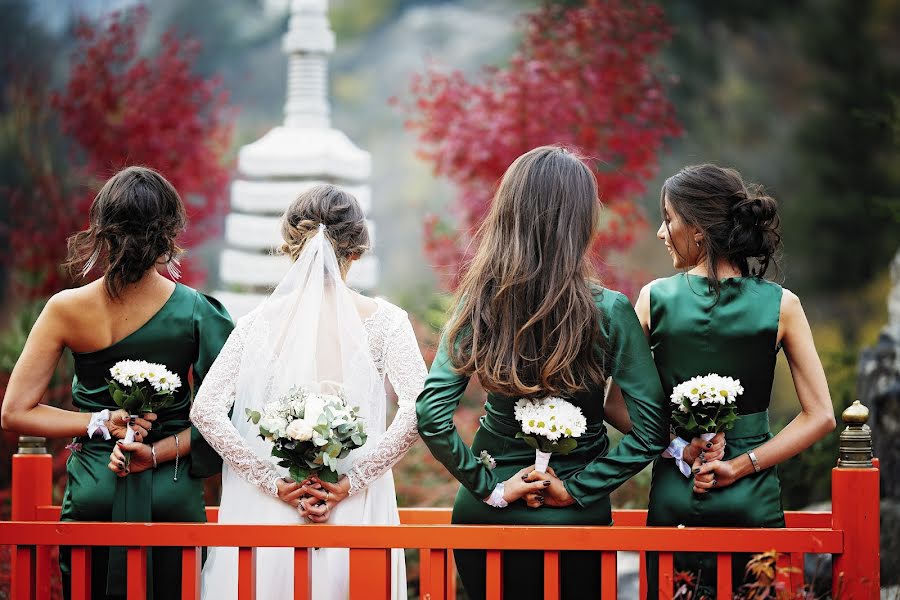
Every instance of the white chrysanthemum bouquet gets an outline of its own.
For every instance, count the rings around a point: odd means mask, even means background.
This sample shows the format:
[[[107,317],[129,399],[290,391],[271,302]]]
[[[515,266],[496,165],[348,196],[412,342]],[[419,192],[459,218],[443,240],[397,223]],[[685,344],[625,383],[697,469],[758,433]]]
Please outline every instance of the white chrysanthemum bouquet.
[[[587,424],[580,408],[565,400],[555,397],[548,397],[534,400],[521,399],[517,401],[514,410],[516,420],[521,424],[522,430],[516,434],[517,438],[522,439],[536,451],[535,469],[545,473],[552,453],[567,454],[577,447],[576,439],[585,432]]]
[[[289,469],[291,479],[300,483],[313,474],[324,481],[334,483],[338,481],[337,460],[346,457],[351,450],[362,446],[366,442],[365,423],[357,414],[359,409],[348,407],[342,390],[338,389],[336,394],[314,393],[302,387],[294,387],[285,395],[266,404],[261,412],[246,409],[248,420],[259,426],[259,436],[273,444],[271,455],[280,459],[278,465]]]
[[[694,377],[674,387],[670,399],[673,405],[672,420],[676,430],[681,436],[698,437],[708,440],[720,432],[727,431],[733,427],[738,417],[737,413],[736,398],[744,392],[739,380],[714,374],[710,374],[700,377]]]
[[[168,406],[174,399],[174,392],[180,388],[182,383],[178,375],[168,370],[165,365],[137,360],[123,360],[114,364],[110,370],[111,380],[107,380],[109,391],[116,405],[128,411],[129,415],[139,415],[145,413],[154,413]],[[123,442],[132,443],[136,437],[130,423]],[[126,464],[130,463],[130,451],[126,456]]]

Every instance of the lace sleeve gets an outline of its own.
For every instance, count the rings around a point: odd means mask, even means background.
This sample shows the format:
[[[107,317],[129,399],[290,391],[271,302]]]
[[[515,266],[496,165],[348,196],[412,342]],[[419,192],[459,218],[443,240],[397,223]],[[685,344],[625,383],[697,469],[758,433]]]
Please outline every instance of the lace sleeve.
[[[392,328],[384,341],[385,355],[384,363],[387,376],[398,395],[398,409],[392,422],[374,450],[365,455],[357,461],[347,474],[350,484],[350,495],[361,490],[383,474],[401,459],[418,438],[416,422],[415,402],[423,387],[427,372],[412,326],[404,313],[397,320],[396,326]]]
[[[246,321],[242,321],[229,337],[218,356],[207,373],[193,401],[189,418],[209,444],[240,476],[266,493],[277,497],[276,481],[280,477],[271,464],[259,458],[247,444],[234,427],[228,414],[235,402],[236,384],[243,348],[243,336],[247,326]]]

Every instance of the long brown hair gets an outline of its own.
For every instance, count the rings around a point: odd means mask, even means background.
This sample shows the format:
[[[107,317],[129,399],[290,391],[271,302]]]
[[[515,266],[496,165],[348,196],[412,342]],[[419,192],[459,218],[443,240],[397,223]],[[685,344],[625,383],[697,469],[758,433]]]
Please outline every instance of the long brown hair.
[[[536,148],[516,159],[503,176],[487,216],[476,236],[477,250],[464,275],[457,292],[457,307],[445,330],[452,364],[458,373],[477,374],[483,387],[489,392],[516,397],[574,393],[604,379],[598,315],[591,287],[592,267],[586,255],[599,221],[599,205],[596,178],[580,157],[556,145]]]
[[[776,202],[761,185],[746,184],[738,170],[706,164],[685,167],[665,181],[661,189],[660,206],[664,214],[665,199],[685,223],[700,229],[710,287],[717,295],[720,287],[718,272],[719,261],[724,259],[738,269],[744,277],[764,277],[771,263],[776,265],[781,240]]]
[[[68,256],[64,265],[72,276],[85,275],[96,265],[103,268],[105,288],[113,299],[119,298],[127,285],[137,282],[161,258],[168,262],[175,261],[184,252],[175,239],[186,227],[185,209],[179,194],[168,180],[155,170],[145,167],[131,166],[113,175],[104,185],[93,201],[89,211],[89,228],[68,237]]]

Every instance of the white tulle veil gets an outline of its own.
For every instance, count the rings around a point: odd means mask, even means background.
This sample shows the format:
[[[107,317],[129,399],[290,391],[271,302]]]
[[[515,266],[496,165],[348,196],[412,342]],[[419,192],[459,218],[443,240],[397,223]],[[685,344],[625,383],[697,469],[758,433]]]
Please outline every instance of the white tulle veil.
[[[385,431],[386,396],[383,381],[371,356],[364,322],[357,309],[353,294],[345,285],[324,224],[308,242],[291,268],[269,297],[246,318],[251,320],[244,340],[231,423],[258,457],[276,464],[271,454],[271,444],[258,437],[258,427],[247,420],[246,409],[260,411],[264,404],[283,395],[296,385],[333,394],[335,384],[341,387],[349,406],[356,407],[366,423],[367,442],[338,463],[338,473],[345,473],[359,456],[374,448]],[[220,523],[302,523],[295,509],[248,483],[226,464],[223,469]],[[341,502],[330,514],[329,524],[396,523],[396,498],[392,478],[381,478],[365,490]],[[267,548],[257,550],[257,598],[290,597],[293,581],[293,551]],[[346,598],[347,550],[321,549],[313,552],[313,573],[328,574],[324,588],[313,578],[313,598]],[[236,594],[236,554],[233,549],[214,549],[203,572],[204,598],[234,598]],[[313,537],[316,527],[303,527]],[[288,470],[276,467],[286,477]]]

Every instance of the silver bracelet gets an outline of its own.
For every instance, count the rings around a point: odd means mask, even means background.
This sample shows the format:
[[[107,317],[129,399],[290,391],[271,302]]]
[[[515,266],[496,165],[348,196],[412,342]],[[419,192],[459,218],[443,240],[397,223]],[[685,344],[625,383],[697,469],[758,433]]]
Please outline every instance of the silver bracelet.
[[[154,470],[158,468],[157,457],[155,448],[155,444],[151,444],[151,451],[152,465]]]
[[[760,472],[761,470],[758,460],[753,451],[748,451],[747,456],[749,457],[753,467],[756,473]]]
[[[177,476],[179,460],[179,443],[178,434],[173,435],[175,442],[176,451],[175,462],[175,470],[173,480],[177,482]]]

